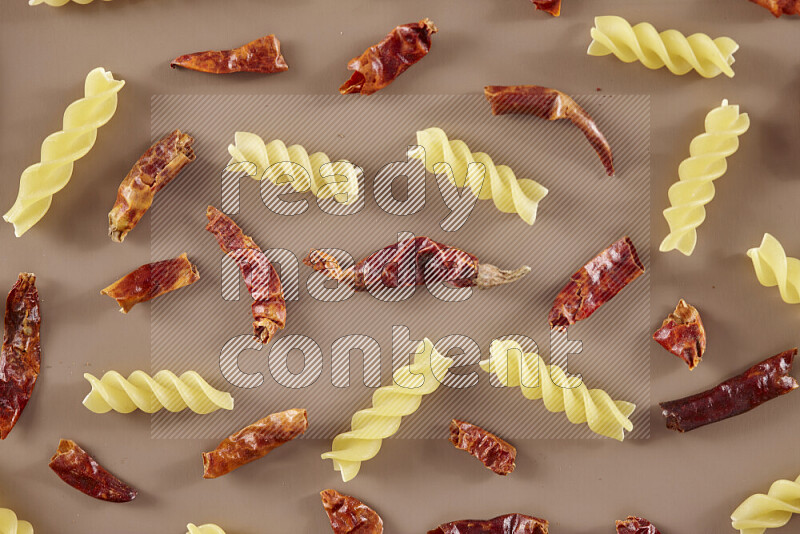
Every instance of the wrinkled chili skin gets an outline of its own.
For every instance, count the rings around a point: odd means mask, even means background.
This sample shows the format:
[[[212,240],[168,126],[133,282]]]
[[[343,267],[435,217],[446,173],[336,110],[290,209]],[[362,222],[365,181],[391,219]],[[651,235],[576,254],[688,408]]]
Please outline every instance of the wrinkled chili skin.
[[[456,448],[467,452],[482,462],[485,466],[496,474],[504,476],[512,473],[515,467],[516,448],[497,436],[476,425],[453,419],[450,424],[450,441]]]
[[[236,223],[216,208],[208,206],[206,214],[209,221],[205,229],[214,235],[222,251],[230,256],[238,265],[248,290],[253,300],[252,308],[254,336],[262,343],[267,344],[277,332],[286,326],[286,306],[278,273],[251,237],[245,235]]]
[[[618,520],[616,522],[616,528],[617,534],[660,534],[657,528],[647,520],[643,518],[632,516],[628,516],[626,520],[622,521]]]
[[[549,524],[546,520],[520,514],[508,514],[488,520],[465,520],[448,523],[441,525],[436,529],[429,531],[428,534],[548,534]]]
[[[703,324],[698,310],[681,299],[674,312],[663,321],[662,325],[653,335],[653,339],[661,345],[668,351],[682,359],[688,365],[690,370],[694,369],[701,361],[706,348],[706,336]]]
[[[548,319],[551,328],[565,328],[592,315],[596,310],[615,296],[626,286],[645,272],[634,246],[629,237],[624,237],[611,245],[591,260],[570,278],[567,284],[556,297]]]
[[[376,512],[357,499],[339,493],[332,489],[326,489],[320,493],[323,505],[330,521],[333,534],[382,534],[384,530],[382,520]]]
[[[214,451],[203,453],[204,473],[204,478],[208,479],[220,477],[246,464],[261,458],[276,448],[294,439],[305,432],[308,427],[307,411],[303,409],[292,409],[283,412],[272,414],[248,426],[233,434],[220,443]]]
[[[788,376],[798,349],[794,348],[762,361],[741,374],[728,380],[709,390],[677,400],[660,403],[667,428],[682,433],[747,412],[772,399],[790,392],[797,388],[798,384],[793,377]]]
[[[552,121],[566,119],[576,126],[584,135],[598,155],[606,171],[607,175],[614,176],[615,172],[613,160],[613,154],[609,143],[592,118],[577,102],[568,95],[555,89],[533,85],[516,85],[514,86],[485,86],[484,91],[485,97],[490,104],[493,115],[518,114],[525,114]]]
[[[561,0],[531,0],[537,9],[544,11],[556,17],[560,15],[561,4]]]
[[[276,36],[271,34],[234,49],[218,51],[207,51],[188,54],[179,57],[173,60],[170,65],[173,68],[181,67],[201,72],[217,74],[227,74],[240,72],[273,73],[286,71],[289,67],[282,55],[280,43]]]
[[[31,396],[40,371],[41,360],[40,337],[41,318],[38,292],[35,286],[36,275],[29,273],[20,273],[18,279],[7,296],[2,349],[2,359],[0,363],[0,439],[5,439],[14,427]]]
[[[135,489],[121,481],[102,467],[87,453],[73,441],[62,439],[59,444],[58,449],[50,461],[49,467],[66,483],[87,495],[100,500],[117,503],[130,502],[139,494]]]
[[[418,22],[402,25],[395,28],[379,43],[367,49],[361,56],[351,59],[346,68],[355,72],[351,76],[339,89],[341,94],[359,93],[365,95],[372,94],[386,87],[411,66],[423,58],[429,52],[431,45],[431,36],[439,31],[430,19],[424,19]]]
[[[800,15],[800,0],[749,0],[767,9],[777,18],[784,14],[789,15]]]

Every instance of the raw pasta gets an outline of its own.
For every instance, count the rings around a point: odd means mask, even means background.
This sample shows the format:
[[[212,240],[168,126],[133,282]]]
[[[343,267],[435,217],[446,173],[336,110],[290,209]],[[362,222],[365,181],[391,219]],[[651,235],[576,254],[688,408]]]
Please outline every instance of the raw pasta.
[[[731,516],[733,528],[739,530],[741,534],[762,534],[768,529],[781,527],[787,524],[793,515],[800,513],[800,476],[795,481],[785,480],[778,480],[772,484],[767,494],[755,494],[747,498],[743,503],[738,506]]]
[[[800,260],[787,256],[783,247],[778,240],[769,233],[765,233],[760,246],[747,251],[747,255],[751,258],[759,282],[766,287],[778,286],[781,297],[786,303],[795,304],[800,303]]]
[[[565,412],[570,422],[574,424],[587,423],[590,429],[597,434],[621,441],[624,439],[624,430],[630,431],[634,428],[629,418],[636,406],[631,403],[623,401],[614,401],[605,391],[597,389],[588,389],[579,377],[567,376],[561,368],[555,365],[547,365],[538,354],[524,354],[521,347],[517,342],[509,340],[495,340],[490,347],[490,358],[480,362],[480,367],[485,371],[496,375],[502,385],[508,387],[520,387],[524,396],[530,400],[542,399],[547,410],[554,413]]]
[[[659,69],[665,66],[675,75],[684,75],[693,69],[706,78],[713,78],[723,73],[730,77],[735,76],[731,66],[735,60],[733,56],[740,46],[728,36],[712,39],[706,34],[697,33],[687,37],[673,29],[659,33],[650,23],[641,23],[632,27],[624,18],[616,16],[601,16],[595,18],[595,25],[591,30],[592,41],[586,53],[593,56],[604,56],[613,54],[623,62],[630,63],[638,60],[651,69]]]
[[[679,167],[679,181],[671,186],[668,193],[671,206],[662,212],[670,227],[670,232],[660,245],[660,251],[665,252],[676,249],[686,255],[691,255],[696,246],[697,236],[696,230],[705,219],[706,213],[704,206],[714,198],[715,192],[713,181],[727,173],[727,158],[736,152],[739,146],[739,137],[749,129],[750,123],[748,113],[740,114],[738,105],[729,105],[727,100],[723,100],[721,105],[708,113],[705,120],[705,132],[692,140],[690,147],[690,157],[682,162]]]
[[[206,524],[199,526],[190,523],[187,526],[188,532],[185,534],[225,534],[221,527],[220,527],[215,524]]]
[[[4,508],[0,508],[0,534],[33,534],[33,528],[30,522],[24,521],[18,519],[16,515],[12,510]]]
[[[42,4],[46,4],[50,6],[59,7],[65,5],[71,1],[77,4],[81,4],[83,5],[87,4],[92,3],[93,0],[29,0],[29,5],[34,6]],[[109,0],[103,0],[106,1],[111,1]]]
[[[396,370],[393,375],[393,384],[379,388],[372,396],[373,407],[356,412],[352,418],[350,431],[340,434],[334,438],[331,451],[323,454],[322,459],[333,459],[334,469],[341,472],[343,481],[347,482],[358,474],[362,462],[371,459],[379,452],[382,440],[396,433],[399,428],[402,417],[412,414],[419,408],[423,395],[431,394],[436,390],[447,371],[454,363],[452,359],[440,355],[429,339],[425,338],[418,347],[413,364],[407,365]]]
[[[96,68],[89,73],[85,81],[85,96],[69,105],[64,113],[62,130],[48,136],[43,143],[41,149],[41,161],[25,169],[21,176],[18,196],[13,206],[3,217],[8,222],[14,225],[17,238],[22,235],[42,218],[49,209],[53,195],[65,187],[69,181],[73,171],[73,163],[87,154],[95,143],[98,129],[112,119],[117,107],[117,94],[124,85],[124,81],[115,80],[112,74],[102,68]]]
[[[134,371],[126,380],[119,372],[109,371],[100,379],[88,373],[83,376],[90,382],[92,389],[82,403],[94,413],[105,413],[112,410],[122,413],[129,413],[138,409],[150,414],[166,408],[169,412],[178,412],[188,408],[197,414],[207,414],[220,409],[233,410],[234,401],[229,393],[216,390],[207,383],[200,375],[193,371],[184,372],[180,377],[169,371],[163,370],[152,377],[142,371]]]
[[[299,145],[287,146],[282,140],[274,140],[267,144],[256,134],[236,131],[234,144],[229,145],[228,150],[232,157],[228,170],[244,172],[259,180],[263,179],[265,174],[275,185],[284,185],[289,176],[291,186],[298,192],[305,192],[311,190],[312,194],[323,199],[333,196],[336,201],[343,204],[349,204],[358,200],[360,169],[346,159],[332,162],[326,154],[319,152],[309,155],[305,148]],[[327,175],[322,177],[321,170]]]
[[[473,193],[480,199],[493,199],[495,206],[504,213],[517,213],[527,223],[531,225],[535,222],[539,203],[548,193],[547,189],[531,179],[518,179],[510,167],[503,165],[496,166],[487,154],[478,152],[472,153],[465,142],[458,140],[449,141],[445,132],[439,128],[429,128],[417,132],[417,144],[425,148],[425,152],[417,151],[413,156],[418,159],[424,158],[427,170],[434,173],[446,172],[450,181],[458,188],[468,185]],[[449,164],[449,168],[441,163]]]

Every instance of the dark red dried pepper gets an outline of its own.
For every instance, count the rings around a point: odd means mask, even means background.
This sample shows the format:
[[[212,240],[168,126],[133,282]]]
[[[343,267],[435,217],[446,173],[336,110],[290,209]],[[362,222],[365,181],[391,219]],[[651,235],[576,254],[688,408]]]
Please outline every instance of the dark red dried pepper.
[[[538,10],[542,10],[556,17],[560,15],[561,4],[561,0],[531,0]]]
[[[197,71],[216,74],[226,74],[240,72],[273,73],[282,72],[288,70],[288,66],[282,55],[280,42],[275,35],[271,34],[234,49],[218,51],[207,51],[188,54],[179,57],[173,60],[170,65],[173,68],[181,67]]]
[[[687,363],[691,371],[701,362],[706,346],[706,333],[699,312],[681,298],[675,310],[664,320],[661,327],[653,334],[653,339],[664,347],[669,352],[679,357]]]
[[[485,86],[484,91],[486,99],[490,103],[493,115],[518,114],[532,115],[550,121],[566,119],[576,126],[585,136],[598,155],[609,176],[614,176],[613,154],[609,143],[592,118],[576,101],[566,94],[555,89],[533,85],[518,85],[514,86]]]
[[[188,259],[186,252],[177,258],[143,265],[102,290],[101,294],[109,296],[117,301],[121,312],[128,313],[136,304],[148,301],[157,297],[192,284],[199,280],[200,276],[198,270]]]
[[[431,38],[438,30],[432,21],[426,18],[418,22],[398,26],[387,35],[382,41],[366,50],[361,56],[351,59],[347,66],[348,70],[354,71],[350,78],[339,88],[341,94],[359,93],[365,95],[372,94],[386,87],[411,66],[423,58],[429,52],[431,45]]]
[[[382,520],[376,512],[357,499],[339,493],[332,489],[326,489],[320,493],[324,508],[329,518],[334,534],[382,534],[384,530]]]
[[[624,237],[597,255],[572,276],[567,284],[558,295],[549,314],[549,323],[551,328],[565,328],[592,315],[595,311],[619,293],[624,287],[644,273],[645,269],[629,237]]]
[[[20,273],[17,281],[7,296],[4,324],[4,332],[0,365],[0,439],[5,439],[14,427],[30,398],[40,371],[41,360],[40,339],[41,320],[38,291],[35,286],[35,275],[30,273]]]
[[[450,442],[458,449],[466,451],[479,460],[489,469],[497,474],[505,476],[514,471],[515,467],[516,448],[497,436],[476,425],[453,419],[450,424]]]
[[[222,251],[234,260],[239,267],[249,292],[253,299],[252,309],[254,336],[264,344],[268,343],[278,330],[283,329],[286,323],[286,307],[280,279],[277,272],[258,246],[251,237],[245,235],[236,223],[216,208],[208,206],[206,214],[209,221],[205,229],[215,236]]]
[[[617,520],[616,525],[617,534],[660,534],[657,528],[651,523],[645,519],[633,516],[628,516],[626,520],[623,521]]]
[[[283,412],[272,414],[248,426],[233,434],[220,443],[214,451],[203,453],[204,477],[208,479],[220,477],[246,464],[261,458],[276,448],[294,439],[304,433],[308,427],[307,411],[303,409],[292,409]]]
[[[681,432],[687,432],[697,428],[745,413],[768,401],[792,391],[798,387],[796,380],[789,375],[798,348],[784,352],[760,362],[743,373],[728,380],[709,390],[677,400],[660,403],[667,428]]]
[[[100,500],[119,503],[132,501],[138,493],[135,489],[121,481],[101,466],[87,453],[73,441],[61,439],[57,451],[50,460],[49,467],[66,483],[85,494]]]
[[[429,531],[428,534],[548,534],[550,523],[546,520],[521,514],[508,514],[488,520],[465,520],[452,522],[441,525],[436,529]]]
[[[789,15],[800,15],[800,0],[749,0],[769,10],[775,17],[779,17],[784,14]]]
[[[377,251],[350,268],[343,270],[333,256],[317,249],[312,249],[302,262],[334,280],[347,284],[356,291],[364,291],[368,288],[388,288],[409,287],[446,281],[455,287],[468,287],[473,286],[484,289],[513,282],[529,273],[531,268],[525,266],[513,271],[506,271],[489,264],[479,263],[477,257],[459,249],[438,243],[427,237],[416,237],[401,241]],[[405,267],[413,265],[413,270]]]

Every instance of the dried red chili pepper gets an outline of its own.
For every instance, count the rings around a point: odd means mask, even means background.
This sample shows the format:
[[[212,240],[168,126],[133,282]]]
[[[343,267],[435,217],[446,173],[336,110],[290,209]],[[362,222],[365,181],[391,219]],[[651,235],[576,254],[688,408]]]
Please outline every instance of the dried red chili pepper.
[[[175,130],[150,147],[139,159],[119,186],[115,204],[109,214],[109,236],[116,242],[122,242],[127,234],[134,228],[151,205],[155,194],[168,184],[187,165],[196,159],[191,146],[194,140],[190,135]]]
[[[254,335],[264,344],[268,343],[278,330],[283,329],[286,323],[286,307],[280,279],[275,269],[252,238],[245,235],[235,222],[214,207],[208,206],[206,213],[209,221],[205,229],[215,236],[222,251],[234,260],[239,267],[249,292],[254,300],[252,308]]]
[[[706,346],[706,336],[703,324],[698,311],[681,298],[675,310],[664,320],[661,327],[653,335],[653,339],[664,347],[669,352],[679,357],[687,363],[691,371],[701,362]]]
[[[121,312],[126,313],[136,304],[148,301],[159,296],[190,285],[196,282],[200,277],[198,270],[188,259],[186,252],[177,258],[143,265],[102,290],[101,293],[115,299],[119,305]]]
[[[119,503],[132,501],[138,493],[135,489],[121,481],[101,466],[87,453],[73,441],[61,439],[57,451],[50,460],[49,467],[66,483],[85,494],[100,500]]]
[[[521,514],[508,514],[488,520],[465,520],[452,522],[441,525],[436,529],[429,531],[428,534],[548,534],[550,523],[546,520]]]
[[[800,15],[800,0],[749,0],[767,9],[777,18],[784,14],[791,15]]]
[[[497,474],[505,476],[514,471],[515,466],[516,448],[497,436],[476,425],[453,419],[450,424],[450,442],[458,449],[466,451],[479,460],[488,468]]]
[[[745,413],[768,401],[792,391],[798,387],[796,380],[789,375],[798,349],[794,348],[762,361],[741,374],[730,379],[709,390],[677,400],[660,403],[667,428],[683,433],[716,422]]]
[[[308,427],[307,411],[303,409],[292,409],[283,412],[272,414],[238,431],[222,441],[214,451],[203,453],[204,477],[208,479],[220,477],[246,464],[261,458],[276,448],[294,439],[304,433]]]
[[[531,0],[538,10],[542,10],[556,17],[560,15],[561,4],[561,0]]]
[[[576,101],[566,94],[555,89],[533,85],[518,85],[514,86],[485,86],[484,91],[485,97],[490,104],[493,115],[518,114],[532,115],[550,121],[566,119],[576,126],[585,136],[598,155],[609,176],[614,176],[613,154],[609,143],[592,118]]]
[[[313,248],[302,262],[330,278],[349,285],[356,291],[382,286],[388,288],[409,287],[447,281],[455,287],[468,287],[473,286],[484,289],[513,282],[529,273],[531,268],[525,266],[513,271],[506,271],[489,264],[479,263],[477,257],[459,249],[438,243],[427,237],[417,237],[407,239],[379,250],[348,269],[342,270],[334,256]],[[404,272],[403,265],[413,266],[413,272]]]
[[[226,74],[240,72],[273,73],[286,71],[289,67],[282,55],[280,42],[275,35],[270,34],[237,48],[229,50],[200,52],[183,55],[173,60],[170,65],[173,68],[181,67],[197,71],[216,74]]]
[[[426,18],[418,22],[398,26],[387,35],[382,41],[366,50],[361,56],[351,59],[347,66],[348,70],[354,71],[350,78],[339,88],[341,94],[359,93],[365,95],[372,94],[386,87],[411,66],[423,58],[429,52],[431,45],[431,38],[438,30],[432,21]]]
[[[376,512],[357,499],[339,493],[332,489],[326,489],[320,493],[324,508],[329,518],[334,534],[383,534],[383,521]]]
[[[30,273],[20,273],[17,281],[7,296],[4,324],[4,332],[0,365],[0,439],[5,439],[14,427],[30,398],[40,371],[41,360],[40,341],[40,331],[41,321],[38,292],[35,286],[35,275]]]
[[[660,534],[657,528],[651,523],[645,519],[633,516],[628,516],[626,520],[623,521],[617,520],[616,525],[617,534]]]
[[[596,310],[615,296],[628,284],[643,274],[645,270],[629,237],[624,237],[611,245],[591,260],[572,276],[567,284],[558,295],[549,314],[549,323],[551,328],[565,328],[592,315]]]

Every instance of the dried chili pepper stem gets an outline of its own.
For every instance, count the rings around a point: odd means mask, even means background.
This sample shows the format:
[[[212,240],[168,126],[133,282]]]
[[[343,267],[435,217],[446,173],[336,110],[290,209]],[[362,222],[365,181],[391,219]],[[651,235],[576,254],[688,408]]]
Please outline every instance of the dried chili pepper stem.
[[[478,272],[474,280],[474,285],[479,289],[486,289],[515,282],[531,272],[530,266],[523,266],[514,270],[504,270],[490,264],[478,264]]]

